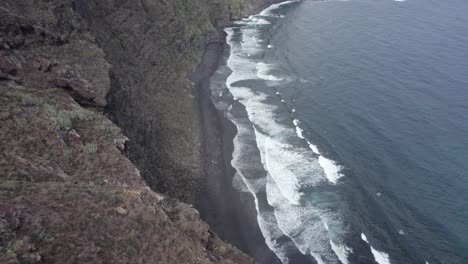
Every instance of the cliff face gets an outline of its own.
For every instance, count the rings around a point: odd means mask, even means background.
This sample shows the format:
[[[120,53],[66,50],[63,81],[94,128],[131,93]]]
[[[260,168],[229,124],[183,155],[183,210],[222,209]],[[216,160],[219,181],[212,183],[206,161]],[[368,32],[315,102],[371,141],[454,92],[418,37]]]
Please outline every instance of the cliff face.
[[[270,0],[196,0],[192,1],[176,0],[171,1],[153,0],[134,1],[130,0],[80,0],[75,3],[76,8],[87,21],[98,43],[105,52],[109,61],[112,65],[111,74],[112,87],[109,99],[111,116],[130,139],[129,150],[130,158],[141,170],[144,177],[152,188],[188,202],[193,203],[200,179],[200,132],[193,84],[188,77],[196,68],[204,48],[209,41],[221,41],[215,28],[230,23],[230,18],[246,15],[274,1]]]
[[[86,6],[84,16],[89,22],[91,30],[106,53],[112,66],[112,91],[109,97],[110,111],[116,123],[120,125],[131,140],[129,152],[131,158],[142,171],[145,178],[154,189],[159,190],[186,201],[193,201],[193,195],[198,177],[199,165],[198,158],[199,140],[194,96],[192,84],[187,78],[187,74],[193,70],[202,49],[205,34],[213,30],[205,7],[198,1],[114,1],[88,0]]]
[[[60,0],[39,1],[29,0],[2,0],[0,7],[0,263],[253,263],[252,259],[217,238],[192,207],[152,191],[143,180],[137,167],[141,168],[152,188],[189,201],[193,198],[199,178],[199,132],[193,87],[187,76],[195,67],[207,39],[216,38],[214,27],[228,21],[229,14],[240,14],[261,4],[240,6],[238,1],[176,1],[150,0],[132,1],[94,0],[82,1]],[[107,108],[130,141],[104,113]]]

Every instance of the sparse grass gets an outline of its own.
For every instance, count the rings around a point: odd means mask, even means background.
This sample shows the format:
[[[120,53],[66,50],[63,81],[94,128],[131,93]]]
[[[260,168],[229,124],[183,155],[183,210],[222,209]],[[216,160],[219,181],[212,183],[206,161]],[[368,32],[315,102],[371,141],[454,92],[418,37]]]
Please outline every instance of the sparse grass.
[[[241,6],[241,5],[238,0],[228,0],[228,5],[230,12],[231,16],[234,17],[238,16],[240,12]]]
[[[15,118],[15,123],[17,128],[23,132],[28,130],[29,128],[29,126],[28,121],[24,118]]]
[[[61,129],[62,130],[67,130],[71,128],[72,126],[72,121],[65,113],[61,112],[59,112],[56,117],[53,118],[54,122],[55,121],[57,128]]]
[[[108,126],[106,132],[114,136],[119,134],[120,132],[121,134],[121,129],[115,125],[111,125],[113,126]]]
[[[93,154],[97,153],[98,149],[97,145],[93,143],[89,143],[81,146],[83,152],[87,153],[88,154]]]
[[[21,184],[21,182],[12,180],[8,180],[6,181],[0,181],[0,189],[3,190],[15,190],[19,188]]]
[[[19,97],[21,97],[21,105],[24,106],[40,106],[44,104],[43,100],[37,97],[34,97],[30,95],[23,94]]]
[[[171,243],[171,241],[167,239],[163,240],[162,243],[163,247],[169,247]]]
[[[121,197],[117,194],[113,192],[110,192],[105,194],[106,196],[106,198],[110,206],[114,207],[119,205],[123,203],[123,201]]]
[[[190,231],[190,225],[187,223],[183,223],[182,226],[183,231],[186,232]]]
[[[49,104],[43,104],[41,109],[44,114],[48,117],[53,120],[57,128],[63,130],[67,130],[72,128],[72,120],[89,121],[93,120],[98,116],[93,112],[83,108],[76,108],[72,110],[65,110],[59,111],[53,106]]]
[[[228,250],[225,246],[222,246],[218,248],[221,255],[222,255],[226,254]]]
[[[11,98],[15,98],[15,99],[20,101],[20,105],[23,106],[40,106],[44,104],[44,101],[40,98],[34,95],[29,94],[21,92],[16,90],[11,90],[13,91],[6,91],[5,95]]]
[[[112,123],[113,124],[110,124],[104,123],[100,125],[100,130],[103,130],[107,135],[114,136],[118,135],[121,131],[121,129],[116,125]]]
[[[89,110],[82,108],[75,108],[74,110],[68,111],[62,111],[71,119],[77,119],[83,121],[91,121],[95,119],[96,118],[96,114],[93,112]]]
[[[41,111],[45,113],[48,117],[53,118],[51,117],[56,117],[58,113],[56,108],[55,107],[51,105],[46,103],[47,104],[42,105]]]

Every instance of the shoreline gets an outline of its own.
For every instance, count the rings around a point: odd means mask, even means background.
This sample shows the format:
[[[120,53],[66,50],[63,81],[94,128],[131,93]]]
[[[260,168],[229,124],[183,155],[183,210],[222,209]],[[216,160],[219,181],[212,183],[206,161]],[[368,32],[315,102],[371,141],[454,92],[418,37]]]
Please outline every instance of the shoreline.
[[[243,193],[234,189],[232,182],[236,171],[231,164],[234,147],[234,139],[237,134],[237,127],[223,115],[225,114],[216,108],[211,96],[210,80],[220,66],[225,65],[230,54],[230,48],[226,41],[225,25],[218,28],[215,40],[207,43],[201,61],[191,78],[195,85],[195,96],[200,124],[201,176],[200,189],[196,196],[195,208],[199,211],[201,218],[209,224],[211,229],[223,240],[233,245],[245,253],[253,257],[259,264],[282,264],[274,252],[270,250],[260,229],[257,219],[257,212],[253,195],[249,193]],[[254,14],[273,4],[282,2],[285,0],[268,0],[264,3],[250,10],[244,16]]]
[[[268,247],[258,225],[254,199],[250,193],[243,193],[234,189],[232,182],[235,170],[231,165],[232,155],[234,147],[233,140],[237,133],[235,125],[225,117],[223,113],[217,109],[211,99],[210,79],[219,67],[224,64],[229,53],[229,47],[225,41],[224,31],[218,30],[219,40],[208,43],[201,61],[193,77],[196,93],[200,124],[202,177],[201,182],[201,188],[197,194],[195,208],[200,211],[201,218],[207,222],[215,233],[222,239],[234,245],[239,249],[255,258],[257,262],[270,264],[281,263],[276,256]]]

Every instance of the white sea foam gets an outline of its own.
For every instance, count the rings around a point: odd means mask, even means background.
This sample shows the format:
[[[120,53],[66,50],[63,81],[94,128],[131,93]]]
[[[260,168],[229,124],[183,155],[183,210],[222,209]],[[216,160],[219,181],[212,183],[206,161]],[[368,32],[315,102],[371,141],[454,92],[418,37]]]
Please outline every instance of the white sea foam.
[[[364,233],[361,233],[361,239],[367,243],[369,243],[367,238]]]
[[[303,133],[305,131],[303,130],[299,127],[299,121],[298,119],[294,119],[293,122],[296,127],[296,132],[299,138],[304,139]]]
[[[280,81],[284,80],[284,78],[269,74],[264,74],[259,71],[257,75],[260,79],[271,81]]]
[[[317,146],[309,142],[308,141],[309,148],[316,154],[320,155],[320,154],[319,150]]]
[[[338,244],[332,241],[334,240],[330,239],[330,245],[333,251],[341,262],[343,264],[347,264],[349,263],[348,258],[349,254],[353,252],[353,250],[345,245]],[[329,228],[327,223],[325,222],[323,223],[326,230],[329,231]]]
[[[239,173],[236,172],[232,180],[232,185],[234,188],[235,189],[240,192],[244,192],[249,193],[250,191],[246,184],[245,183],[242,177]]]
[[[386,253],[375,250],[371,245],[371,251],[374,257],[376,262],[380,264],[388,264],[392,263],[390,261],[389,255]]]
[[[280,188],[282,195],[288,199],[293,204],[299,204],[303,189],[320,185],[326,183],[326,179],[323,175],[323,170],[319,165],[317,160],[310,151],[291,146],[291,145],[280,142],[270,137],[267,137],[264,144],[265,165],[267,170]]]
[[[244,185],[250,192],[253,195],[257,212],[257,220],[260,229],[265,239],[267,245],[277,256],[284,264],[290,264],[286,254],[295,248],[292,243],[277,243],[276,241],[284,235],[278,227],[274,214],[270,211],[260,210],[257,194],[263,190],[265,190],[266,182],[266,178],[260,173],[249,173],[250,170],[255,170],[251,163],[241,159],[249,156],[251,151],[255,151],[254,147],[251,142],[255,141],[255,136],[249,124],[236,119],[231,116],[230,119],[233,121],[237,128],[238,133],[234,139],[234,150],[232,164],[237,171],[236,176],[240,176],[240,180],[243,181]]]
[[[283,235],[283,232],[279,229],[277,221],[272,211],[264,210],[260,210],[257,194],[265,190],[266,186],[266,177],[250,162],[251,152],[255,150],[255,143],[251,143],[256,141],[255,133],[247,120],[245,121],[239,120],[231,116],[227,116],[233,121],[237,128],[238,132],[234,140],[234,150],[232,163],[237,172],[236,175],[240,176],[241,180],[252,195],[253,195],[257,212],[257,219],[261,231],[269,248],[273,251],[284,264],[290,264],[286,253],[291,252],[295,249],[295,245],[291,242],[278,242]],[[249,158],[249,161],[244,160]]]
[[[266,183],[266,178],[262,177],[254,177],[258,175],[254,175],[243,173],[250,170],[255,171],[255,169],[245,159],[245,154],[254,151],[253,147],[248,144],[244,144],[245,139],[243,138],[247,135],[239,133],[234,140],[234,145],[233,158],[231,163],[234,168],[242,168],[242,170],[237,170],[237,174],[241,177],[244,183],[248,190],[253,194],[258,192],[262,190]],[[238,129],[245,130],[246,128],[242,126],[237,126]]]
[[[318,161],[320,165],[323,169],[327,178],[331,183],[335,184],[337,183],[339,179],[343,177],[343,174],[341,173],[342,167],[340,166],[334,161],[330,159],[326,158],[322,155],[321,154],[317,146],[311,143],[307,140],[306,139],[307,145],[308,143],[310,149],[316,154],[319,155]],[[304,130],[300,128],[300,122],[298,119],[294,119],[293,122],[296,127],[296,132],[299,138],[305,139],[304,135],[303,134]]]
[[[268,131],[268,135],[255,129],[257,146],[261,154],[262,161],[266,169],[279,185],[282,193],[291,203],[298,204],[302,196],[301,189],[317,185],[326,182],[322,168],[319,166],[318,161],[308,149],[294,147],[284,141],[284,136],[291,136],[292,131],[288,128],[275,122],[275,114],[276,106],[265,104],[264,101],[267,95],[260,93],[254,93],[249,88],[241,87],[231,87],[231,92],[238,101],[245,105],[250,120],[263,131]],[[233,162],[236,162],[241,152],[235,150]],[[233,164],[235,168],[237,164]]]
[[[275,76],[275,65],[257,62],[262,57],[264,46],[257,45],[264,42],[259,29],[262,22],[251,17],[243,21],[244,26],[240,29],[241,42],[234,42],[235,29],[226,28],[227,41],[231,48],[231,55],[226,63],[232,72],[225,83],[236,101],[244,106],[248,117],[243,120],[236,120],[232,113],[233,107],[229,107],[228,117],[235,123],[238,132],[234,140],[234,151],[231,163],[237,172],[233,183],[241,190],[250,192],[254,197],[259,225],[269,248],[273,250],[283,263],[288,263],[287,254],[296,248],[304,254],[308,254],[314,257],[318,263],[346,263],[350,249],[341,242],[344,233],[339,214],[330,210],[330,204],[336,202],[333,189],[329,188],[330,184],[338,181],[340,168],[335,162],[321,156],[316,146],[308,142],[310,147],[291,145],[290,138],[304,138],[303,131],[298,120],[293,121],[295,126],[277,122],[279,108],[275,105],[266,103],[271,99],[279,100],[269,93],[261,92],[252,87],[248,87],[249,80],[259,80],[276,81],[275,85],[283,83],[284,78]],[[262,211],[259,207],[258,193],[266,192],[268,202],[275,211]],[[260,161],[267,173],[258,170],[257,164],[252,162],[251,158],[260,151]],[[275,5],[262,12],[262,16],[274,16],[271,11],[282,5],[297,1],[289,1]],[[282,235],[287,235],[294,243],[283,243]],[[311,196],[303,202],[302,197],[306,195]]]
[[[246,29],[242,29],[243,34],[242,35],[242,40],[239,47],[239,45],[235,43],[235,52],[237,52],[239,56],[240,55],[245,54],[249,54],[252,56],[257,56],[262,54],[263,53],[263,49],[257,44],[261,41],[257,40],[257,36],[259,33],[259,29],[257,28],[244,28]],[[232,29],[228,29],[225,31],[232,31]]]
[[[281,191],[274,179],[269,177],[267,183],[268,203],[275,208],[275,214],[279,227],[283,233],[290,237],[300,252],[306,255],[309,254],[315,258],[318,263],[334,264],[338,264],[340,259],[333,250],[330,243],[330,234],[336,231],[337,222],[340,222],[338,217],[332,213],[328,213],[324,210],[316,206],[292,205],[285,197],[281,195]],[[331,230],[327,229],[324,224],[325,221],[334,223]]]
[[[236,24],[241,25],[257,26],[258,25],[266,25],[271,24],[268,20],[254,16],[250,16],[249,18],[245,18],[241,20],[233,22]]]
[[[363,232],[361,235],[361,239],[366,242],[370,246],[371,250],[372,253],[376,262],[380,264],[391,264],[390,259],[388,254],[384,252],[381,252],[375,249],[369,242],[367,238]]]
[[[323,169],[329,181],[335,184],[337,183],[339,179],[343,176],[340,171],[341,170],[340,166],[336,164],[336,162],[330,159],[328,159],[322,156],[319,156],[318,161],[320,165]]]
[[[272,5],[265,9],[261,12],[260,13],[261,16],[269,16],[282,17],[277,15],[276,15],[271,12],[279,8],[284,5],[291,4],[299,1],[295,0],[292,0],[290,1],[286,1],[281,3],[275,4]]]
[[[344,245],[340,245],[335,243],[330,239],[330,244],[333,251],[337,256],[338,258],[342,263],[343,264],[347,264],[349,263],[348,259],[348,255],[354,251],[350,248]]]
[[[285,78],[276,76],[272,74],[270,74],[274,67],[273,65],[264,63],[263,62],[259,62],[256,67],[257,71],[257,74],[258,78],[265,80],[272,81],[281,81],[285,80]]]

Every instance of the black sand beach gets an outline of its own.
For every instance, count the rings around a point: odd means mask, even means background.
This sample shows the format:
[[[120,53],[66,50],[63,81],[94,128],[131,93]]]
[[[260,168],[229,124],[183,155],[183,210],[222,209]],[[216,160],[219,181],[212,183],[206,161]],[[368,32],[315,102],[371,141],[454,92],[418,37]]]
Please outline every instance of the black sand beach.
[[[235,171],[231,165],[233,149],[233,139],[237,132],[235,126],[218,111],[211,100],[210,79],[212,75],[220,65],[224,63],[229,53],[229,48],[222,39],[208,44],[201,63],[193,77],[196,87],[201,126],[202,166],[204,176],[201,189],[198,195],[196,206],[202,217],[220,237],[248,254],[253,256],[261,263],[281,263],[273,252],[267,246],[257,223],[257,215],[252,194],[239,192],[233,188],[232,181]]]

